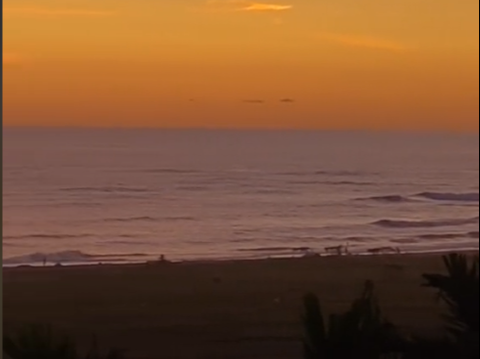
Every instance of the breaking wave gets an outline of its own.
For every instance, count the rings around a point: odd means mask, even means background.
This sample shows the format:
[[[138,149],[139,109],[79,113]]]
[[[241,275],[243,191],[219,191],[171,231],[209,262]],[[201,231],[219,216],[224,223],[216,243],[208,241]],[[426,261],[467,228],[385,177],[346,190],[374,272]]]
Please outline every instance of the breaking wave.
[[[419,197],[431,200],[438,201],[442,201],[451,202],[449,201],[458,202],[480,202],[480,193],[445,193],[429,192],[425,192],[416,195],[416,197]]]
[[[145,257],[145,254],[127,254],[113,255],[115,254],[107,255],[93,255],[85,253],[81,251],[73,250],[69,251],[65,251],[49,253],[43,253],[39,252],[26,255],[8,258],[3,260],[4,265],[38,264],[45,262],[48,263],[62,263],[66,264],[71,263],[86,263],[109,262],[125,262],[135,257]]]
[[[140,216],[140,217],[120,218],[109,218],[102,220],[105,222],[134,222],[143,221],[141,222],[150,221],[155,221],[156,219],[152,217],[148,216]]]
[[[331,180],[327,181],[311,180],[300,180],[296,181],[292,181],[286,183],[294,185],[316,185],[339,186],[348,186],[369,187],[374,186],[378,185],[378,184],[374,182],[362,181],[340,181]]]
[[[140,216],[138,217],[113,218],[102,219],[102,222],[111,223],[119,223],[142,222],[168,222],[173,221],[171,222],[186,221],[194,221],[197,219],[193,217],[183,216],[173,217],[157,217],[159,218],[148,216]]]
[[[342,177],[356,177],[371,176],[375,176],[379,173],[373,173],[365,171],[360,171],[338,170],[319,170],[317,171],[303,171],[281,172],[276,174],[286,176],[309,176]]]
[[[111,187],[76,187],[62,188],[61,191],[66,192],[80,192],[80,193],[84,192],[117,193],[144,193],[149,191],[145,188],[114,186]]]
[[[36,239],[78,239],[94,237],[94,235],[90,234],[56,234],[40,233],[36,233],[38,234],[17,235],[7,236],[3,236],[4,241],[5,240],[15,240]]]
[[[260,248],[240,249],[237,251],[242,252],[282,252],[286,251],[299,252],[304,252],[309,251],[312,249],[309,247],[258,247]]]
[[[446,193],[428,192],[424,192],[412,196],[390,195],[380,196],[376,196],[364,198],[358,198],[357,201],[372,201],[388,203],[403,203],[414,202],[416,198],[421,198],[430,200],[434,201],[449,202],[465,202],[472,203],[479,202],[479,193]]]
[[[374,225],[386,228],[402,229],[415,228],[428,228],[445,227],[460,226],[478,224],[479,222],[479,216],[474,218],[464,219],[435,220],[429,221],[418,221],[396,220],[387,220],[387,219],[374,222]]]
[[[425,240],[444,240],[455,239],[466,238],[470,238],[470,234],[456,233],[445,233],[443,234],[427,234],[419,236],[420,239]]]
[[[404,203],[413,202],[413,200],[407,197],[406,197],[399,195],[388,195],[384,196],[376,196],[365,198],[360,198],[355,200],[360,201],[371,201],[387,203]]]

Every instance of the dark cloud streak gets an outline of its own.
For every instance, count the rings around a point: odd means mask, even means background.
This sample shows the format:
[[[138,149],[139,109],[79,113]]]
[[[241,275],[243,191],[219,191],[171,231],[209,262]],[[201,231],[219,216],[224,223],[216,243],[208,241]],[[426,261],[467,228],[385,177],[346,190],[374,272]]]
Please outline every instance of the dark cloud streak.
[[[265,104],[265,101],[263,100],[244,100],[243,102],[247,104]]]

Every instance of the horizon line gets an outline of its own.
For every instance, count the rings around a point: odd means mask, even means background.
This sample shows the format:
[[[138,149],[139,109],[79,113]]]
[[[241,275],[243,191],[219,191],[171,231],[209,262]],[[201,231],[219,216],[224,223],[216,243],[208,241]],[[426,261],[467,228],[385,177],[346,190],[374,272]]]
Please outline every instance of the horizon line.
[[[232,127],[210,126],[192,127],[144,126],[88,126],[74,125],[68,126],[32,125],[2,125],[2,129],[19,129],[42,130],[102,130],[143,131],[147,130],[158,131],[190,131],[247,132],[308,132],[364,133],[417,134],[430,134],[473,135],[480,136],[479,130],[459,130],[437,129],[387,129],[381,128],[377,129],[369,128],[324,128],[278,127]]]

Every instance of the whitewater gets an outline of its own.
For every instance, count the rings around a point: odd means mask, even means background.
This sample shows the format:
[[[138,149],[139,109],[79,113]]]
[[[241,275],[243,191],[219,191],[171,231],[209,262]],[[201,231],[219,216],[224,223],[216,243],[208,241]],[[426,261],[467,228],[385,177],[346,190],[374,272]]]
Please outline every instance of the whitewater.
[[[81,264],[142,262],[157,259],[161,254],[172,260],[202,260],[247,259],[303,255],[307,252],[323,252],[325,247],[348,244],[353,253],[362,254],[373,248],[387,246],[399,247],[404,252],[427,252],[479,248],[479,135],[292,131],[206,131],[51,129],[4,129],[3,140],[3,265]]]

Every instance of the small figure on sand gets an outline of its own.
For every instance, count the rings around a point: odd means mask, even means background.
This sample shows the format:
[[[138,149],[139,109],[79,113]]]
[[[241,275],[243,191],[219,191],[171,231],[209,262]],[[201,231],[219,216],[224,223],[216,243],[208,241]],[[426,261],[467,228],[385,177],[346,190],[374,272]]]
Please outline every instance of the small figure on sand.
[[[335,246],[331,247],[326,247],[325,250],[327,254],[335,254],[339,256],[346,255],[350,254],[349,248],[349,244],[348,243],[344,245]]]

